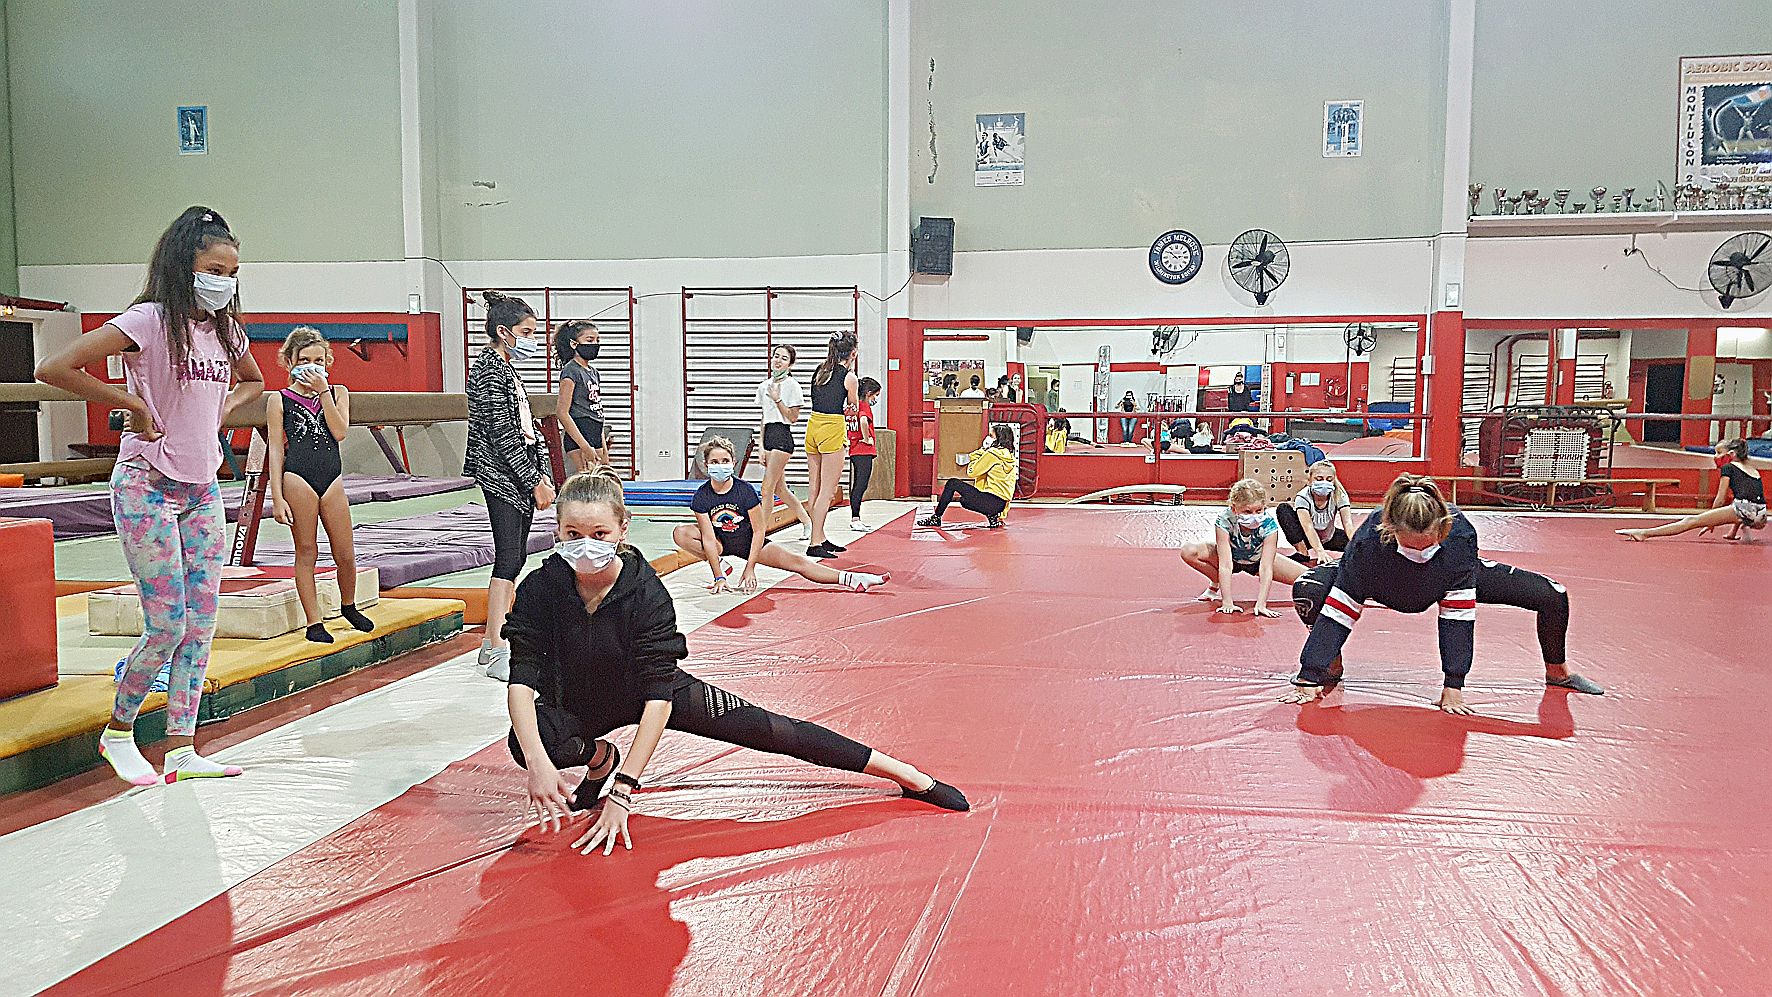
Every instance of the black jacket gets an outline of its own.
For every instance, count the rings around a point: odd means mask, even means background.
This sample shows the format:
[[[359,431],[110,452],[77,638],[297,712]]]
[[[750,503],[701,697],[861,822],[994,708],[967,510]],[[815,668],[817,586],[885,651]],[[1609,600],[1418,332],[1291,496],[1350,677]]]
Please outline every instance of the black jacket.
[[[693,679],[677,665],[688,654],[685,637],[679,632],[672,599],[658,575],[642,555],[625,546],[620,553],[623,571],[594,614],[587,614],[572,569],[558,555],[550,556],[520,584],[502,632],[511,649],[509,683],[536,690],[541,704],[565,708],[596,734],[638,722],[645,701],[670,699]]]
[[[1351,538],[1339,562],[1336,579],[1301,654],[1300,680],[1321,685],[1368,601],[1405,613],[1420,613],[1437,606],[1440,653],[1446,688],[1462,688],[1473,661],[1476,608],[1477,535],[1471,523],[1455,509],[1453,524],[1438,553],[1425,564],[1417,564],[1399,554],[1394,541],[1385,541],[1380,531],[1381,511],[1372,512]]]

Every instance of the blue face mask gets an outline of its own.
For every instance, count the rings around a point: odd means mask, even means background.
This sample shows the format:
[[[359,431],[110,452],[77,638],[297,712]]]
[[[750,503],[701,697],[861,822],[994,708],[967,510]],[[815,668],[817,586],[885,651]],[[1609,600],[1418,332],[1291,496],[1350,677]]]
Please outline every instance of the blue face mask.
[[[540,353],[541,343],[533,337],[516,336],[510,348],[513,358],[519,360],[527,360],[532,359]]]
[[[1326,496],[1331,495],[1334,491],[1335,486],[1333,481],[1313,481],[1310,485],[1310,489],[1312,493],[1318,496]]]
[[[733,463],[711,463],[706,466],[710,480],[718,482],[728,482],[734,477],[735,469]]]

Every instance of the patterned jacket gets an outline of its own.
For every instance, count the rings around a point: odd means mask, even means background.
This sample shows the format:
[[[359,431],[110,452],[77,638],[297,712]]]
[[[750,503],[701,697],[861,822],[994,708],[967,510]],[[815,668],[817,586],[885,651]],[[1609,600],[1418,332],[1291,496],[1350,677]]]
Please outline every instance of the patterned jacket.
[[[515,369],[496,349],[488,347],[478,355],[468,377],[466,388],[469,412],[464,474],[472,477],[487,493],[519,509],[531,508],[534,501],[533,490],[543,474],[536,443],[532,443],[524,436],[518,400],[518,379]]]

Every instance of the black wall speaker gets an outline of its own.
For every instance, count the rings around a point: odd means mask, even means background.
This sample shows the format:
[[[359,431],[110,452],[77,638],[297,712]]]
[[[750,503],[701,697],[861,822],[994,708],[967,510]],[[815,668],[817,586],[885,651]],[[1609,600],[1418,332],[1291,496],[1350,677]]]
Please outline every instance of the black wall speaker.
[[[1018,342],[1022,345],[1028,345],[1033,341],[1034,333],[1034,327],[1028,326],[1017,327],[1016,331]]]
[[[951,276],[955,226],[952,217],[920,217],[912,234],[911,249],[913,274]]]

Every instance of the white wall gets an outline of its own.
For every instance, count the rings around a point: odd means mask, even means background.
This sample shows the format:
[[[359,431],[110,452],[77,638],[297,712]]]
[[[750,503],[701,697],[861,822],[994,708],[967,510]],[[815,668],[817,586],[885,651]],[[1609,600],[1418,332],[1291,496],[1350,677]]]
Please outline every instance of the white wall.
[[[1718,327],[1718,337],[1717,356],[1741,359],[1772,359],[1772,330],[1764,327]]]
[[[1708,288],[1705,267],[1712,251],[1736,230],[1720,228],[1713,231],[1679,232],[1635,236],[1641,256],[1625,256],[1633,237],[1622,235],[1506,237],[1471,238],[1467,243],[1464,301],[1466,318],[1570,319],[1592,326],[1614,318],[1706,317],[1766,315],[1772,307],[1772,293],[1736,303],[1725,312],[1711,292],[1678,290],[1647,267],[1646,260],[1683,288]]]

